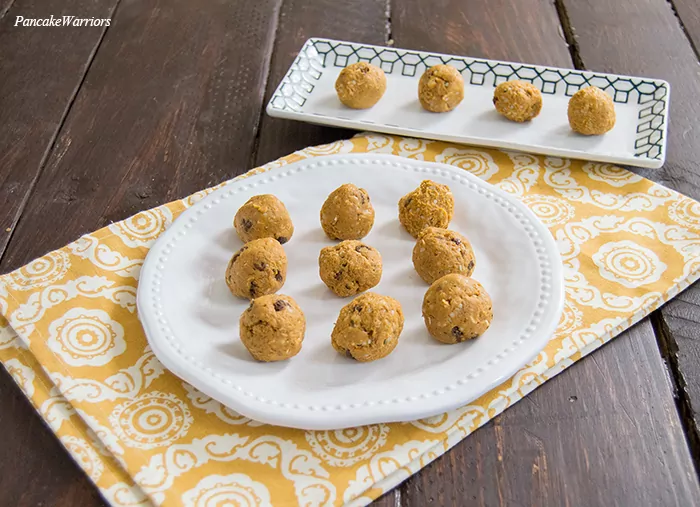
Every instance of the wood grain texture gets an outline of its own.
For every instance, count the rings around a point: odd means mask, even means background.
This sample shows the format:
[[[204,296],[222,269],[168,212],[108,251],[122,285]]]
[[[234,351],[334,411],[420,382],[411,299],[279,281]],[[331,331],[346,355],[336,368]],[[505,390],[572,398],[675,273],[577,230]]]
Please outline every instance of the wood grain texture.
[[[14,27],[16,17],[41,18],[66,14],[85,17],[108,18],[118,0],[98,0],[86,3],[79,0],[57,1],[17,0],[13,3],[0,1],[0,97],[0,256],[4,250],[38,174],[71,102],[106,28],[102,27]],[[3,9],[10,9],[3,17]]]
[[[238,1],[201,3],[181,0],[139,2],[123,0],[60,132],[55,145],[0,266],[3,273],[103,225],[247,171],[260,114],[281,0]],[[0,379],[3,435],[12,445],[0,445],[0,476],[14,481],[16,488],[0,488],[0,505],[46,505],[67,507],[101,505],[101,501],[87,479],[69,471],[75,468],[55,440],[53,436],[30,411],[12,413],[8,408],[21,395],[6,375]],[[4,70],[20,86],[31,88],[26,100],[41,100],[44,92],[11,69]],[[48,36],[54,52],[72,52],[73,39]],[[26,147],[34,158],[46,148]],[[45,76],[43,86],[52,86]],[[38,470],[44,460],[46,470]],[[51,45],[42,49],[50,54]]]
[[[324,37],[365,43],[382,45],[387,42],[388,33],[386,0],[362,0],[350,2],[339,2],[331,0],[286,0],[282,7],[270,72],[270,77],[266,93],[266,102],[270,98],[297,55],[298,51],[306,40],[311,37]],[[254,165],[259,165],[306,147],[334,141],[352,136],[354,132],[344,129],[319,126],[298,122],[273,118],[264,114],[261,122],[260,137]]]
[[[700,498],[692,464],[650,322],[646,321],[635,329],[538,390],[475,433],[425,470],[407,480],[401,488],[400,498],[402,506],[443,505],[598,505],[690,505]],[[533,0],[526,2],[445,2],[429,4],[402,0],[394,2],[392,12],[392,33],[397,46],[548,65],[572,67],[572,60],[560,29],[554,4]],[[626,442],[623,450],[618,443]]]
[[[697,54],[700,47],[700,4],[695,0],[669,0],[684,29],[691,41]]]
[[[668,80],[671,86],[670,113],[667,162],[661,170],[633,170],[695,199],[700,199],[700,131],[697,120],[700,115],[700,84],[696,55],[669,3],[663,0],[618,0],[612,3],[605,0],[562,0],[576,37],[578,51],[586,67],[602,71],[656,77]],[[700,396],[700,372],[698,360],[700,356],[700,284],[696,283],[684,293],[664,306],[661,311],[662,325],[668,332],[665,348],[676,374],[682,402],[691,404],[683,412],[692,418],[689,422],[696,437],[699,430]]]
[[[444,0],[437,2],[423,2],[419,0],[392,0],[392,20],[391,31],[396,46],[411,49],[439,52],[475,57],[488,58],[543,65],[571,67],[571,61],[560,26],[556,10],[549,0],[523,0],[516,2],[505,0]]]
[[[0,505],[23,507],[45,506],[88,507],[105,505],[99,494],[83,471],[71,459],[55,436],[46,426],[6,371],[0,367],[0,433],[4,436],[0,450]]]
[[[612,505],[649,505],[678,506],[699,505],[700,492],[671,394],[671,390],[655,342],[647,338],[654,332],[646,319],[597,352],[573,366],[477,431],[455,449],[406,482],[401,492],[402,506],[446,505],[503,506],[513,505],[606,507]]]
[[[4,271],[17,267],[49,250],[63,245],[82,234],[247,171],[257,128],[281,0],[269,0],[208,3],[206,8],[187,0],[157,0],[150,2],[123,0],[62,129],[30,203],[24,213],[0,267]]]

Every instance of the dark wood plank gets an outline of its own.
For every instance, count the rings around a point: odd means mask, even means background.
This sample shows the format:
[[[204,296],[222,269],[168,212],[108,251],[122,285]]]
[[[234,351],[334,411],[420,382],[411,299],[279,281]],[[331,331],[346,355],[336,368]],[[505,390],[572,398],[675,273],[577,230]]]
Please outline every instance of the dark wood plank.
[[[461,506],[532,505],[540,507],[572,505],[592,507],[616,505],[647,505],[680,506],[699,505],[700,492],[671,395],[671,391],[655,342],[646,338],[653,333],[649,321],[645,320],[588,358],[573,366],[477,431],[454,450],[435,462],[422,473],[407,481],[401,495],[403,507],[423,506],[428,504]]]
[[[15,0],[0,0],[0,19],[6,15],[11,7],[14,1]]]
[[[590,505],[625,505],[649,497],[654,505],[689,505],[699,501],[700,494],[670,388],[664,380],[666,374],[649,320],[631,331],[618,338],[618,342],[597,353],[536,392],[457,446],[427,469],[406,481],[400,493],[401,505],[462,505],[466,502],[482,505]],[[483,1],[432,3],[404,0],[392,3],[392,33],[396,46],[567,67],[573,65],[559,25],[556,9],[550,2],[531,0],[527,2]],[[618,442],[625,442],[624,450],[619,448]],[[659,459],[665,462],[659,471]]]
[[[564,67],[571,67],[571,62],[565,41],[560,29],[556,10],[549,0],[524,0],[517,2],[502,0],[489,1],[485,0],[451,0],[439,2],[422,2],[418,0],[393,0],[391,32],[396,46],[419,50],[424,50],[476,57],[482,57]]]
[[[585,66],[596,70],[656,77],[668,80],[671,85],[670,116],[667,160],[663,169],[643,171],[644,175],[696,199],[700,199],[700,131],[697,127],[697,119],[700,115],[700,86],[697,57],[669,3],[663,0],[619,0],[613,3],[602,0],[563,0],[572,27],[576,35],[577,49]],[[667,304],[661,311],[660,329],[666,331],[662,344],[671,366],[676,374],[682,413],[685,417],[691,440],[697,448],[697,436],[700,426],[700,370],[698,360],[700,356],[700,284],[696,283],[679,297]]]
[[[86,3],[80,0],[50,0],[45,2],[33,0],[17,0],[13,3],[0,1],[0,114],[0,256],[4,250],[34,182],[66,112],[107,27],[14,27],[16,17],[44,18],[52,14],[59,17],[62,13],[87,17],[109,18],[118,0],[98,0]],[[3,9],[9,9],[3,17]]]
[[[690,38],[697,55],[700,42],[700,4],[694,0],[669,0],[670,4],[672,5],[682,27]]]
[[[258,124],[281,0],[238,1],[207,4],[207,8],[187,0],[162,0],[151,2],[126,2],[120,6],[60,134],[30,202],[21,219],[0,266],[6,272],[49,250],[61,246],[80,235],[143,210],[198,190],[247,170]]]
[[[190,193],[247,170],[258,124],[281,0],[237,1],[202,4],[185,0],[166,0],[149,2],[125,2],[120,6],[60,132],[30,201],[20,220],[0,266],[4,273],[51,249],[61,246],[82,234],[133,213]],[[0,477],[11,477],[20,488],[35,490],[26,505],[101,505],[93,489],[76,487],[65,501],[58,502],[66,485],[47,476],[73,477],[63,470],[73,466],[68,455],[46,458],[46,474],[34,473],[52,437],[35,415],[4,415],[3,436],[14,445],[0,446]],[[5,377],[0,380],[2,412],[18,395],[14,384]],[[71,40],[56,38],[54,51],[74,51]],[[0,487],[0,505],[15,505],[15,496]],[[43,97],[42,90],[35,90],[26,99]],[[30,87],[34,84],[13,76],[18,83]],[[46,477],[46,485],[37,482],[36,477]]]
[[[0,368],[0,433],[4,436],[0,454],[0,505],[26,507],[45,505],[60,507],[71,507],[79,505],[85,507],[105,505],[98,492],[81,469],[69,458],[65,450],[54,435],[45,425],[32,406],[15,384],[4,368]]]
[[[283,3],[271,67],[266,99],[269,99],[286,73],[304,42],[311,37],[325,37],[381,45],[388,42],[387,9],[386,0],[364,0],[349,2],[339,2],[331,0],[288,0]],[[261,126],[259,144],[255,161],[256,166],[306,147],[349,137],[354,133],[348,130],[317,126],[303,123],[277,119],[264,115]]]

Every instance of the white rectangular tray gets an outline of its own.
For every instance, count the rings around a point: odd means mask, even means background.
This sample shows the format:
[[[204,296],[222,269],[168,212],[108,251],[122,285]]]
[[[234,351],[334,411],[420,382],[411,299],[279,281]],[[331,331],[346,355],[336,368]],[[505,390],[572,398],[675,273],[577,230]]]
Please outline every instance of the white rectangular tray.
[[[655,168],[661,167],[665,161],[670,85],[662,80],[621,76],[439,54],[315,38],[306,42],[266,107],[270,116],[328,125],[530,152],[548,155]],[[615,101],[617,120],[614,129],[602,136],[582,136],[570,130],[567,117],[568,100],[579,88],[594,84],[609,93]],[[343,106],[337,98],[334,83],[341,69],[360,60],[382,67],[387,77],[387,90],[383,98],[370,110],[354,110]],[[417,99],[418,80],[426,68],[439,63],[449,64],[461,71],[465,82],[465,99],[453,112],[439,114],[423,111]],[[531,82],[543,92],[543,106],[541,114],[531,122],[520,124],[508,121],[496,112],[492,104],[493,89],[498,83],[515,79]]]

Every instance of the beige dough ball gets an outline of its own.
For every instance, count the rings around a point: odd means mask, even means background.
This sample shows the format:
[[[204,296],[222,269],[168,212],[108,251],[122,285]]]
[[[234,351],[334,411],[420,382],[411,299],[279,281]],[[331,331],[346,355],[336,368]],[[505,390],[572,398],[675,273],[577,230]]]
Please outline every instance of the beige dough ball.
[[[226,282],[232,294],[239,297],[251,299],[274,293],[282,287],[286,279],[287,263],[287,258],[283,248],[278,241],[272,238],[264,238],[251,241],[234,254],[229,263],[226,272]]]
[[[447,112],[452,110],[464,99],[464,82],[462,76],[459,71],[453,67],[448,65],[439,64],[429,68],[424,72],[420,79],[418,92],[419,100],[423,108],[432,112]]]
[[[361,239],[369,233],[374,223],[375,213],[367,191],[352,184],[344,184],[332,192],[325,201],[320,212],[320,220],[323,229],[330,239],[351,240]]]
[[[250,305],[241,315],[239,325],[240,338],[245,347],[256,360],[268,362],[285,360],[296,355],[301,349],[306,327],[305,315],[291,296],[271,294],[253,299]]]
[[[615,106],[613,100],[609,95],[599,88],[594,86],[590,86],[580,90],[571,97],[568,106],[568,117],[570,126],[574,131],[584,135],[602,135],[609,131],[614,127],[616,120]]]
[[[354,295],[367,290],[377,285],[381,279],[382,271],[382,261],[380,253],[375,249],[359,241],[353,240],[347,240],[336,245],[323,248],[320,253],[319,260],[319,267],[320,277],[327,287],[337,295],[343,297]]]
[[[333,347],[341,354],[361,362],[369,362],[385,357],[393,351],[397,344],[404,325],[404,316],[399,302],[390,297],[368,292],[357,297],[347,305],[342,308],[331,336]]]
[[[475,267],[475,257],[470,242],[462,235],[452,230],[429,227],[421,232],[414,248],[412,258],[415,269],[423,280],[429,284],[448,274],[456,273],[471,277]]]
[[[234,219],[234,226],[241,240],[246,243],[253,240],[263,238],[274,238],[282,244],[286,243],[292,236],[294,229],[290,216],[284,204],[274,195],[266,194],[251,197],[237,212]]]
[[[357,62],[346,67],[341,71],[335,83],[335,87],[339,100],[346,106],[355,109],[365,109],[370,108],[376,104],[382,97],[386,89],[386,77],[384,71],[380,68],[365,62]]]
[[[542,107],[542,96],[540,91],[532,84],[519,80],[500,83],[494,90],[493,103],[497,111],[511,121],[520,122],[527,122],[539,115]]]
[[[425,294],[422,307],[422,314],[429,333],[438,341],[449,344],[457,343],[476,338],[485,332],[489,327],[493,319],[492,303],[490,297],[482,285],[474,279],[457,274],[449,274],[435,281]]]
[[[454,199],[449,187],[429,180],[424,180],[419,187],[401,198],[399,202],[399,220],[404,227],[412,236],[417,237],[424,228],[431,227],[446,228],[453,216],[454,208]]]

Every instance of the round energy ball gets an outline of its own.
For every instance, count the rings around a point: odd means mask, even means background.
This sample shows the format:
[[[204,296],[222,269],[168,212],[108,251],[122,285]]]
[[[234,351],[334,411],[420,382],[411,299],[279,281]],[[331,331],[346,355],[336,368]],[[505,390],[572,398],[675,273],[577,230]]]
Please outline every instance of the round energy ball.
[[[382,259],[380,253],[375,249],[359,241],[353,240],[347,240],[336,245],[323,248],[320,253],[319,260],[319,269],[320,277],[327,287],[337,295],[343,297],[354,295],[367,290],[377,285],[381,279],[382,271]]]
[[[446,228],[453,216],[454,208],[454,199],[449,187],[429,180],[424,180],[419,187],[401,198],[399,202],[399,220],[404,227],[413,237],[417,237],[424,228],[431,227]]]
[[[237,212],[234,219],[234,226],[241,240],[246,243],[256,239],[271,237],[276,239],[282,244],[286,243],[292,236],[294,229],[290,216],[284,204],[274,195],[266,194],[251,197]]]
[[[530,121],[540,113],[542,106],[542,96],[540,91],[532,84],[519,80],[500,83],[494,90],[493,103],[497,111],[511,121],[520,122]]]
[[[452,110],[464,99],[464,82],[461,73],[451,66],[440,64],[429,68],[424,72],[419,81],[419,87],[418,92],[419,100],[423,108],[432,112],[447,112]]]
[[[568,118],[570,126],[574,131],[584,135],[602,135],[609,131],[614,127],[616,120],[615,106],[613,100],[609,95],[599,88],[594,86],[590,86],[580,90],[571,97],[568,106]]]
[[[357,297],[351,302],[342,308],[331,335],[332,346],[341,354],[361,362],[373,361],[384,357],[390,354],[396,346],[404,324],[404,316],[399,302],[390,297],[368,292]]]
[[[361,239],[369,233],[374,223],[375,213],[367,191],[352,184],[344,184],[332,192],[325,201],[320,212],[320,220],[323,229],[330,239],[351,240]]]
[[[355,109],[365,109],[370,108],[376,104],[381,98],[385,92],[386,88],[386,77],[384,71],[380,68],[365,62],[357,62],[346,67],[341,71],[336,81],[335,87],[339,100],[346,106]]]
[[[240,338],[245,347],[256,360],[268,362],[285,360],[296,355],[301,349],[306,327],[305,315],[291,296],[271,294],[253,299],[250,305],[242,314],[239,323]]]
[[[429,284],[448,274],[456,273],[471,277],[475,267],[475,257],[470,242],[462,235],[454,231],[432,227],[428,227],[421,232],[414,247],[412,258],[414,266],[420,277]]]
[[[225,279],[231,293],[236,296],[251,299],[274,293],[282,287],[286,279],[287,263],[287,258],[283,248],[278,241],[272,238],[262,238],[249,242],[233,255],[227,267]]]
[[[441,342],[449,344],[458,343],[478,337],[487,330],[493,319],[492,303],[490,297],[481,284],[474,279],[457,274],[449,274],[435,281],[425,294],[422,307],[422,313],[427,328],[432,337]]]

